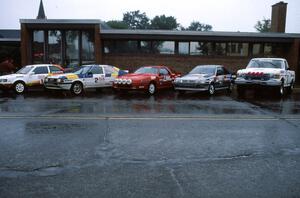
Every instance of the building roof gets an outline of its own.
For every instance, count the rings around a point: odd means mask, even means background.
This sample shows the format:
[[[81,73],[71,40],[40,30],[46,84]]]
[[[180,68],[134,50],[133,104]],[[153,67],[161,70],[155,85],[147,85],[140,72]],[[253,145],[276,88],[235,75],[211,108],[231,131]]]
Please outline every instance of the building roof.
[[[9,43],[14,42],[12,43],[19,42],[20,42],[20,30],[5,29],[1,30],[0,28],[0,42]]]
[[[118,30],[114,29],[108,30],[100,30],[103,39],[145,39],[150,40],[161,39],[166,40],[164,39],[175,40],[203,40],[222,41],[222,40],[226,41],[230,40],[235,41],[249,41],[253,42],[257,41],[272,42],[292,42],[296,38],[300,38],[300,34],[288,33],[275,33],[267,32],[269,33],[249,32],[227,32],[209,31],[205,32],[197,31],[188,31],[166,30]]]

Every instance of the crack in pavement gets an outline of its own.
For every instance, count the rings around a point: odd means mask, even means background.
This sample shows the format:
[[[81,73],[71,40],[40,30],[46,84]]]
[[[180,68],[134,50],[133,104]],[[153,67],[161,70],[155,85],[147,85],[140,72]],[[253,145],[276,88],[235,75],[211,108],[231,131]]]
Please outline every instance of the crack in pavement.
[[[182,186],[178,180],[174,172],[176,171],[174,169],[170,167],[166,167],[166,168],[168,171],[171,177],[178,189],[181,196],[183,197],[184,195],[183,187]]]

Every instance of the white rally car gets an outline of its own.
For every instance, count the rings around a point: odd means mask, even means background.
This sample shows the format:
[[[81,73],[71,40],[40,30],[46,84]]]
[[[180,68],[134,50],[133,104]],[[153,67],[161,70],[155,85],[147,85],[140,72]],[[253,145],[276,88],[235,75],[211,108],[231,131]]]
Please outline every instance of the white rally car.
[[[95,88],[112,87],[114,81],[117,77],[127,73],[129,71],[121,70],[117,67],[106,65],[84,65],[77,70],[73,73],[68,73],[60,75],[52,76],[45,78],[44,86],[48,89],[61,90],[70,90],[73,94],[78,95],[82,93],[86,89],[91,88]]]
[[[259,86],[272,87],[276,88],[279,95],[284,95],[286,88],[290,92],[292,92],[295,81],[295,72],[290,70],[288,64],[286,60],[282,58],[255,58],[251,59],[246,69],[238,70],[237,75],[237,79],[236,77],[235,83],[237,87],[238,94],[244,94],[245,89],[255,86]]]
[[[47,64],[40,64],[36,65],[28,65],[22,68],[14,74],[4,75],[5,76],[0,76],[0,88],[3,90],[12,89],[17,93],[19,94],[24,92],[27,88],[32,87],[43,87],[44,78],[47,76],[54,74],[59,74],[63,73],[63,68],[57,65]]]

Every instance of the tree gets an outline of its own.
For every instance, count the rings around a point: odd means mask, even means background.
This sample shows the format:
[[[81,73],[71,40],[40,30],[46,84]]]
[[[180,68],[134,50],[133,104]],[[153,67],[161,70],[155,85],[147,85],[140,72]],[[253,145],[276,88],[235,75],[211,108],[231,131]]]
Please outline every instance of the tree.
[[[111,21],[107,21],[106,24],[112,28],[115,29],[128,29],[128,25],[122,21],[116,20],[109,20]]]
[[[162,16],[155,16],[151,21],[151,29],[155,29],[168,30],[173,30],[178,28],[179,27],[179,23],[178,25],[176,18],[172,16],[168,16],[168,17],[164,15],[160,15]]]
[[[204,24],[197,21],[193,21],[188,28],[182,30],[197,31],[210,31],[212,30],[212,26],[208,24]]]
[[[150,24],[149,23],[149,18],[147,17],[145,12],[141,13],[139,12],[141,11],[137,10],[135,11],[127,12],[123,14],[123,22],[131,29],[148,29]]]
[[[271,21],[270,19],[266,19],[264,18],[263,20],[259,21],[257,21],[256,25],[254,27],[257,31],[262,32],[270,32],[271,28]]]

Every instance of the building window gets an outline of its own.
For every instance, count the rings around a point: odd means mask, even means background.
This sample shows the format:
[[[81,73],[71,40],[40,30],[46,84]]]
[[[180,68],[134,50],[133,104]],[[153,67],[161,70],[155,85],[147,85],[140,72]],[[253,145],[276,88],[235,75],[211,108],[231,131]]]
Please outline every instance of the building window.
[[[154,53],[163,54],[175,54],[175,42],[173,41],[153,41],[152,44],[152,49]]]
[[[190,54],[189,53],[189,42],[178,42],[178,53],[184,55]]]
[[[221,55],[226,55],[226,43],[215,43],[215,51],[214,49],[215,55],[223,56]]]
[[[33,31],[33,50],[32,48],[33,62],[34,64],[43,63],[44,63],[45,57],[44,45],[45,41],[44,36],[44,31],[36,30],[38,31]]]
[[[116,41],[116,45],[114,51],[114,52],[119,53],[138,53],[138,42],[136,41],[130,40],[128,41]]]
[[[140,52],[143,53],[151,53],[151,41],[140,41]]]
[[[213,53],[213,44],[210,42],[190,42],[190,55],[212,55]]]
[[[228,50],[227,55],[232,56],[248,56],[248,54],[249,44],[247,43],[228,43]]]
[[[272,56],[273,54],[273,50],[271,49],[273,49],[271,44],[270,43],[266,43],[264,46],[264,55],[268,56]]]
[[[49,62],[55,64],[62,64],[62,35],[60,31],[56,30],[51,30],[49,31],[48,32],[48,54]]]
[[[255,56],[263,54],[263,45],[261,44],[255,43],[254,45],[253,43],[252,51],[252,55]]]
[[[94,34],[92,32],[84,31],[82,33],[82,51],[81,56],[82,64],[91,64],[95,63],[95,59],[94,42]]]
[[[78,66],[79,64],[79,31],[66,31],[66,59],[65,61],[67,66]]]

